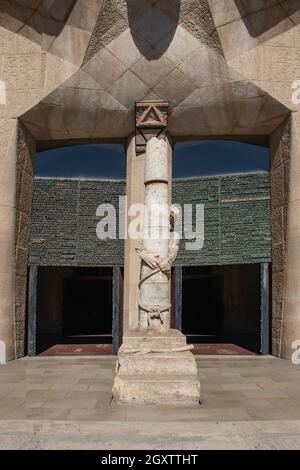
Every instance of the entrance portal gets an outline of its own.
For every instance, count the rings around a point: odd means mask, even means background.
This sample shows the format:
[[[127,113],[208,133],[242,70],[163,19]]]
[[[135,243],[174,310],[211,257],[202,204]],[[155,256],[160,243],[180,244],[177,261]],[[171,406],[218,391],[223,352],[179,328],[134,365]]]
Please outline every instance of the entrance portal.
[[[188,342],[195,344],[195,352],[202,354],[255,354],[261,352],[261,344],[263,331],[261,294],[261,276],[260,265],[250,265],[209,266],[201,267],[187,267],[182,269],[182,316],[181,321],[182,331],[188,338]]]
[[[91,276],[85,275],[78,278],[68,278],[63,280],[63,321],[62,330],[64,337],[68,338],[72,341],[93,342],[104,342],[110,344],[112,343],[112,271],[106,275],[98,276]]]
[[[119,285],[122,278],[120,274],[120,268],[107,267],[103,268],[53,267],[39,267],[36,271],[36,282],[32,283],[29,300],[29,351],[29,355],[91,355],[112,354],[117,352],[120,337],[119,326],[121,321],[119,296],[122,286]],[[34,290],[32,286],[37,286]]]

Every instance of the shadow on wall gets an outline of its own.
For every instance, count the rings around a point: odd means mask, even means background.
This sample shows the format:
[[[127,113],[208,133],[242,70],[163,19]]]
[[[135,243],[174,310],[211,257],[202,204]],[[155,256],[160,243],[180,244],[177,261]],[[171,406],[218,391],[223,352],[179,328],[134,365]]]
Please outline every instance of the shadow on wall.
[[[17,33],[26,38],[39,44],[42,44],[42,34],[52,37],[58,36],[62,30],[75,5],[77,0],[40,0],[38,3],[31,0],[18,0],[18,2],[10,1],[0,1],[0,26]],[[31,34],[34,30],[36,34]],[[45,42],[49,45],[49,40]]]
[[[265,7],[262,5],[268,2],[249,2],[249,0],[235,0],[235,4],[239,11],[243,21],[250,35],[255,38],[260,36],[275,27],[274,35],[272,33],[272,37],[276,35],[276,28],[280,23],[285,22],[284,26],[279,29],[277,34],[281,34],[294,26],[300,23],[300,14],[296,16],[294,13],[300,11],[300,5],[299,0],[286,0],[279,4]]]
[[[136,46],[144,57],[149,60],[155,60],[160,58],[168,48],[175,34],[179,20],[181,0],[126,0],[127,5],[129,26],[131,31],[132,36]]]

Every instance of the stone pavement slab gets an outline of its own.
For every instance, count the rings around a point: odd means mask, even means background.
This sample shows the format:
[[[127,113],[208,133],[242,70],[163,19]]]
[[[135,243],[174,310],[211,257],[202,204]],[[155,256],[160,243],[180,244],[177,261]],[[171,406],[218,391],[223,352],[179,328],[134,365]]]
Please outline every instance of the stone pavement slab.
[[[144,406],[111,404],[111,393],[115,367],[115,357],[51,357],[25,358],[0,367],[0,448],[97,448],[101,449],[136,448],[156,449],[249,448],[300,448],[300,367],[288,361],[271,357],[197,357],[201,387],[201,405],[185,406],[150,405]]]
[[[274,421],[267,424],[263,421],[241,421],[235,422],[229,421],[191,422],[141,422],[127,421],[111,422],[91,421],[87,422],[59,421],[37,420],[10,420],[0,421],[0,449],[51,450],[75,450],[79,449],[90,450],[149,450],[153,449],[160,450],[231,450],[248,450],[265,449],[269,450],[292,449],[300,449],[300,420],[294,421],[292,426],[290,420]]]

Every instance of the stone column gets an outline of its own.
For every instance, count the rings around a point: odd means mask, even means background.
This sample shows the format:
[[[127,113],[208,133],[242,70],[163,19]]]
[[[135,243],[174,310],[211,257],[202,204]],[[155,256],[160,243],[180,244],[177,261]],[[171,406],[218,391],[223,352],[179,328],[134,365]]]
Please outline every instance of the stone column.
[[[25,355],[25,325],[28,245],[34,172],[35,143],[33,138],[21,124],[14,119],[3,119],[0,123],[0,340],[5,343],[6,360],[11,360]]]
[[[140,288],[140,297],[135,294],[135,301],[133,313],[135,318],[139,307],[139,324],[135,319],[136,329],[125,331],[122,345],[119,350],[116,374],[113,389],[113,398],[116,403],[152,404],[157,403],[198,403],[200,391],[196,361],[191,352],[192,346],[187,345],[186,338],[180,331],[170,329],[170,279],[171,265],[176,256],[178,247],[178,237],[170,232],[171,153],[168,139],[155,129],[154,123],[159,124],[161,116],[157,106],[150,105],[140,114],[141,136],[135,138],[138,151],[146,145],[146,158],[143,153],[144,172],[142,182],[145,187],[144,195],[145,203],[144,215],[148,215],[146,209],[150,209],[150,218],[144,219],[143,242],[134,255],[142,260],[141,270],[131,273],[133,265],[128,263],[125,269],[128,279],[138,279],[141,275]],[[127,251],[127,262],[132,259],[133,252]],[[153,126],[146,135],[146,130],[149,123]],[[129,177],[136,178],[142,176],[130,173]],[[127,303],[128,313],[130,318],[131,312]],[[134,247],[128,243],[126,247]],[[127,280],[125,290],[129,284]],[[131,191],[131,186],[127,191]]]
[[[271,152],[271,185],[272,207],[272,354],[285,358],[290,359],[293,352],[292,343],[300,338],[300,200],[300,113],[293,113],[271,136],[270,148]]]
[[[159,260],[167,259],[169,254],[170,211],[169,198],[168,144],[165,140],[153,138],[147,144],[144,181],[145,183],[145,207],[143,231],[143,248],[137,251],[142,260],[140,287],[139,312],[139,328],[146,331],[150,325],[157,331],[162,329],[168,331],[170,327],[170,273],[159,269],[156,265]],[[153,258],[153,261],[149,260],[150,254]]]
[[[128,208],[135,204],[144,204],[145,189],[144,182],[145,158],[147,140],[158,134],[164,135],[164,131],[167,123],[168,102],[146,101],[136,103],[136,134],[130,137],[128,141],[127,150],[126,187],[127,204]],[[141,262],[139,258],[136,254],[136,249],[140,244],[142,240],[134,240],[127,238],[125,242],[124,290],[123,319],[123,330],[125,334],[128,330],[133,331],[139,328],[139,306],[138,308],[140,271]],[[172,153],[171,140],[167,138],[168,165],[169,181],[171,181],[172,175]],[[168,186],[169,196],[169,202],[171,203],[172,186],[170,182]],[[126,224],[129,225],[133,217],[129,216]]]
[[[11,360],[15,358],[14,306],[15,254],[15,187],[17,128],[17,122],[13,119],[3,119],[0,123],[0,339],[3,343],[2,348],[5,352],[6,356],[5,360]]]
[[[284,301],[283,306],[283,318],[281,344],[281,357],[287,358],[291,358],[293,351],[292,345],[294,341],[300,340],[300,113],[295,113],[292,115],[291,130],[291,137],[289,183],[288,199],[287,222],[286,264]]]

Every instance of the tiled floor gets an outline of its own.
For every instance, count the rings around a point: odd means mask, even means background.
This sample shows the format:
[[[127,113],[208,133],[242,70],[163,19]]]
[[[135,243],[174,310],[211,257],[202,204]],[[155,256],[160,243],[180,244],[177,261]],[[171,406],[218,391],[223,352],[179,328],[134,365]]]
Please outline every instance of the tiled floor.
[[[44,358],[22,359],[0,367],[0,419],[25,419],[94,420],[138,420],[149,419],[162,421],[175,420],[239,420],[300,419],[300,367],[280,359],[262,357],[240,358],[217,358],[197,357],[201,385],[201,406],[177,408],[166,406],[117,406],[110,403],[115,364],[115,359],[111,357],[89,358],[62,358]]]
[[[297,441],[300,449],[300,366],[293,365],[288,361],[267,357],[197,357],[201,385],[201,405],[188,407],[110,405],[112,384],[114,375],[115,359],[111,357],[71,357],[67,358],[45,357],[19,360],[0,367],[0,447],[5,444],[5,423],[11,423],[17,420],[28,420],[28,429],[36,422],[64,424],[89,425],[98,423],[98,431],[104,423],[106,428],[114,423],[120,426],[131,425],[148,427],[145,423],[158,423],[162,426],[170,423],[170,429],[192,426],[200,426],[206,423],[237,425],[250,425],[255,427],[257,422],[265,422],[266,429],[275,423],[285,426],[288,420],[293,431],[299,427]]]

